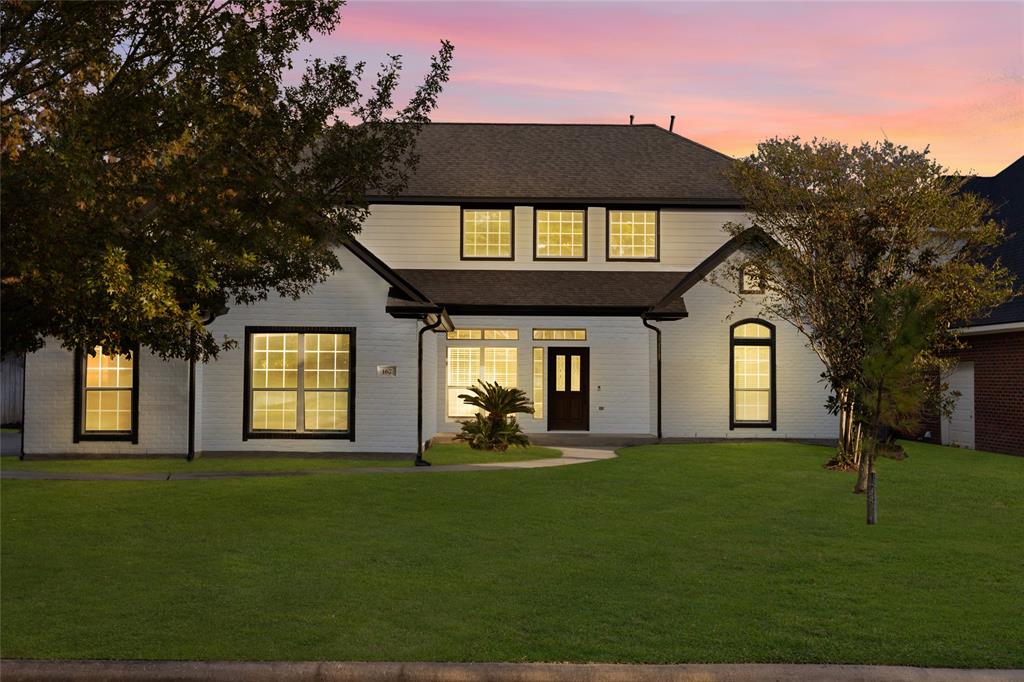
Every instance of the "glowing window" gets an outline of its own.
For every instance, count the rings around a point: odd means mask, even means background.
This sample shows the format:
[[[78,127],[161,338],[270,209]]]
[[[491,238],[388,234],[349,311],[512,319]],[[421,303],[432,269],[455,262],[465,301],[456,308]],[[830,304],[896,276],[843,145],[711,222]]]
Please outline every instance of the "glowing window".
[[[587,340],[587,333],[585,329],[547,329],[535,328],[533,331],[533,340],[560,340],[583,341]]]
[[[447,352],[447,371],[446,394],[447,416],[451,418],[464,418],[473,416],[477,411],[475,407],[468,405],[458,396],[466,392],[480,380],[497,383],[506,387],[515,387],[517,383],[517,349],[502,347],[448,347]]]
[[[732,426],[755,425],[769,425],[773,423],[774,384],[773,367],[774,345],[773,329],[768,324],[757,322],[745,322],[736,325],[732,331],[732,422]]]
[[[634,211],[608,210],[608,250],[607,254],[609,259],[644,259],[653,260],[658,258],[657,245],[658,215],[657,211]]]
[[[755,267],[747,265],[741,268],[740,273],[740,281],[741,293],[750,294],[759,294],[764,293],[764,279],[761,273]]]
[[[518,340],[519,336],[517,329],[458,329],[447,333],[447,340]]]
[[[135,387],[135,372],[134,359],[128,355],[105,354],[101,346],[96,346],[91,353],[83,353],[82,361],[83,367],[81,386],[82,396],[82,434],[130,434],[133,430],[135,417],[133,408]]]
[[[462,209],[462,257],[472,259],[512,259],[512,209]]]
[[[536,231],[535,258],[540,259],[586,259],[585,243],[585,231],[586,227],[585,212],[581,210],[538,210],[535,213]]]
[[[533,350],[533,370],[532,374],[533,384],[533,391],[534,419],[543,419],[544,399],[544,348],[535,347]]]
[[[249,430],[253,433],[268,432],[320,433],[333,434],[351,433],[351,416],[354,398],[352,382],[353,332],[331,330],[323,332],[262,332],[249,334],[250,358],[249,388],[250,394]]]

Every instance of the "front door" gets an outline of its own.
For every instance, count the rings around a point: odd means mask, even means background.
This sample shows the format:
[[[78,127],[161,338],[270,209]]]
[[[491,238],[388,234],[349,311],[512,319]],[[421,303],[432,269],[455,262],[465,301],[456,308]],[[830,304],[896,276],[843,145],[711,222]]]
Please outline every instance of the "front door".
[[[589,430],[589,348],[561,348],[553,347],[548,349],[548,431],[576,430],[583,431]]]

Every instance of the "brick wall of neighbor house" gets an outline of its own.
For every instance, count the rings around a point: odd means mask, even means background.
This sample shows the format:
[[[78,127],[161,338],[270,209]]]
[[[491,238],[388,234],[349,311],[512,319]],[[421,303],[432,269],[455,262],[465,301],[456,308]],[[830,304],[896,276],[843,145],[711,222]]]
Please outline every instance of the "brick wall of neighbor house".
[[[74,354],[64,349],[55,341],[49,341],[43,349],[26,357],[25,412],[25,455],[42,454],[178,455],[187,452],[187,394],[188,365],[181,361],[164,361],[148,352],[141,352],[137,359],[140,383],[139,406],[139,444],[120,441],[97,441],[73,442],[74,386]]]
[[[819,380],[823,365],[806,346],[802,336],[787,323],[765,318],[776,326],[776,364],[777,428],[740,428],[729,431],[729,387],[730,327],[733,322],[746,318],[760,318],[756,294],[751,297],[729,317],[735,298],[720,287],[707,280],[696,285],[684,296],[689,316],[680,321],[658,323],[663,330],[664,396],[664,435],[677,437],[790,438],[836,438],[838,430],[837,418],[826,411],[824,405],[829,393],[827,385]],[[725,273],[725,264],[716,273]]]
[[[239,341],[239,348],[225,353],[202,369],[203,390],[201,422],[203,451],[414,453],[416,446],[416,350],[418,321],[396,320],[385,312],[388,284],[345,249],[337,253],[343,268],[298,301],[277,297],[251,306],[233,307],[227,315],[214,322],[210,330],[217,336],[226,335]],[[355,440],[320,439],[242,439],[243,424],[244,330],[245,326],[331,326],[356,328],[356,359]],[[377,365],[397,365],[397,377],[382,377],[377,375]]]
[[[534,209],[530,206],[515,206],[515,261],[464,261],[460,259],[460,206],[374,205],[358,237],[360,242],[390,266],[395,269],[425,267],[443,269],[598,270],[691,270],[729,238],[721,226],[728,221],[745,222],[746,215],[735,211],[663,209],[660,215],[660,262],[606,261],[606,208],[590,206],[587,211],[587,261],[535,261],[533,257],[534,241]]]
[[[961,352],[961,360],[974,362],[975,447],[980,450],[1024,455],[1024,332],[979,335],[964,337],[969,347]]]

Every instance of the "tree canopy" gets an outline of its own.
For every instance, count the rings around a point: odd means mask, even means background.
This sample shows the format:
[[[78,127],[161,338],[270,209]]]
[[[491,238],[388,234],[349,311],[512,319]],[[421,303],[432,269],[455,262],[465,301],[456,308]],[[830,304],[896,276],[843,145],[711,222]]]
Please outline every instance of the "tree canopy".
[[[771,238],[767,247],[752,252],[746,265],[760,269],[765,276],[766,292],[761,304],[766,313],[793,324],[824,364],[823,377],[833,388],[834,407],[841,415],[839,462],[853,465],[860,455],[852,424],[864,417],[856,411],[858,393],[862,394],[866,353],[874,338],[879,296],[890,301],[910,285],[917,294],[913,301],[929,315],[913,317],[925,326],[917,366],[937,361],[959,344],[954,330],[1005,300],[1011,292],[1011,275],[1002,265],[986,266],[985,257],[1002,237],[1002,227],[988,217],[993,209],[985,199],[961,191],[966,179],[950,173],[924,152],[887,142],[850,147],[830,140],[775,139],[760,143],[755,153],[732,168],[732,181],[747,200],[750,224],[731,223],[725,228],[735,236],[754,226]]]
[[[207,359],[232,342],[212,337],[203,322],[226,306],[250,304],[275,293],[297,297],[339,267],[333,248],[358,229],[365,216],[367,190],[393,192],[402,186],[415,159],[413,145],[419,125],[427,123],[451,68],[452,46],[444,40],[412,97],[400,106],[395,102],[402,62],[396,55],[381,66],[367,93],[361,93],[365,65],[341,58],[309,60],[294,72],[293,54],[314,35],[330,33],[340,20],[341,0],[287,3],[252,0],[69,3],[4,1],[0,90],[2,98],[2,352],[31,352],[52,336],[69,348],[102,345],[118,353],[141,343],[162,356]]]

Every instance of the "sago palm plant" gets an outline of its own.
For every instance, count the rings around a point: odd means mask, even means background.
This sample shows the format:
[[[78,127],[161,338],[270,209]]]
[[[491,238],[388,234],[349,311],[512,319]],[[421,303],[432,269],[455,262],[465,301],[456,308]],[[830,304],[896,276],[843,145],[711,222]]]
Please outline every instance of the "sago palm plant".
[[[504,387],[496,382],[485,382],[480,380],[477,386],[469,387],[470,393],[457,396],[467,404],[479,408],[482,412],[475,415],[474,419],[460,422],[462,429],[455,439],[465,441],[474,449],[506,451],[510,446],[526,447],[530,442],[522,430],[514,414],[521,413],[533,414],[534,409],[525,392],[517,388]]]

